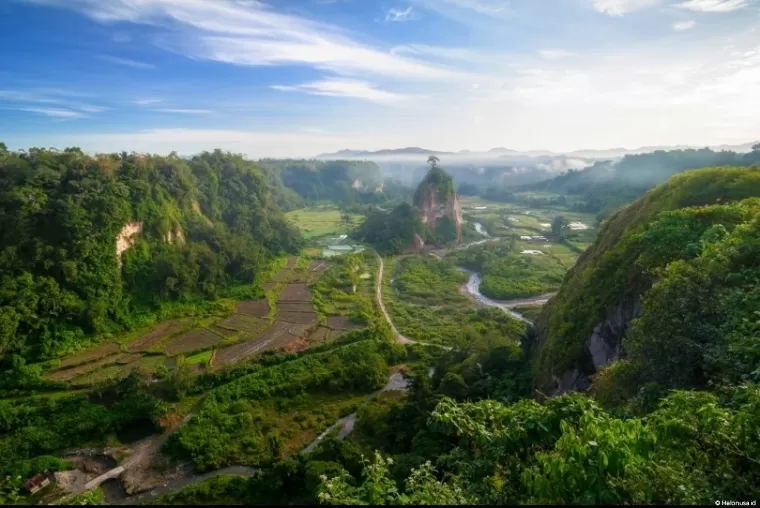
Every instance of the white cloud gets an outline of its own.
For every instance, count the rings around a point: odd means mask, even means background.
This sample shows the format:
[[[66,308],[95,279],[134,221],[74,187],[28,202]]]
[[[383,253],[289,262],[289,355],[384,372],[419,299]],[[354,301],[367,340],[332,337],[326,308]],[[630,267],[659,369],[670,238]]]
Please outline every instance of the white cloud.
[[[67,97],[80,97],[80,94],[66,90],[53,88],[34,88],[27,90],[0,90],[0,102],[4,102],[24,106],[21,110],[43,114],[48,114],[48,116],[71,117],[76,114],[76,110],[88,113],[98,113],[106,110],[108,108],[87,104],[80,103]],[[41,108],[28,106],[38,104],[53,105],[53,108]]]
[[[749,6],[749,0],[688,0],[679,4],[678,7],[694,11],[720,13],[730,12],[744,8]]]
[[[413,10],[413,6],[409,6],[407,9],[403,10],[395,8],[391,8],[386,14],[385,21],[392,22],[400,22],[409,21],[417,19],[416,14]]]
[[[67,119],[82,118],[88,115],[80,112],[63,109],[55,108],[18,108],[22,111],[44,115],[51,117]]]
[[[189,114],[194,115],[192,114],[202,115],[211,114],[212,112],[211,110],[203,109],[198,109],[176,108],[164,108],[160,109],[153,110],[156,111],[165,113],[182,114]]]
[[[382,104],[392,104],[408,100],[412,98],[411,96],[385,91],[378,89],[373,85],[364,81],[348,79],[327,79],[320,81],[293,86],[281,85],[275,85],[271,88],[282,91],[299,91],[314,95],[337,97],[348,97],[361,99]]]
[[[574,53],[564,50],[556,50],[546,49],[544,50],[539,50],[538,53],[542,58],[549,60],[557,60],[569,57],[574,56]]]
[[[653,6],[661,0],[593,0],[593,4],[596,10],[611,16],[621,16],[631,12]]]
[[[189,56],[239,65],[259,66],[301,64],[342,74],[368,73],[406,78],[454,79],[459,73],[442,67],[393,55],[388,52],[361,44],[344,35],[341,28],[309,20],[295,15],[276,12],[259,2],[242,3],[228,0],[107,0],[25,0],[30,2],[74,9],[100,22],[128,22],[170,27],[161,39],[163,47]]]
[[[107,108],[98,106],[84,105],[79,105],[77,106],[73,106],[74,108],[87,113],[99,113],[107,110]]]
[[[154,69],[155,65],[143,62],[130,59],[124,58],[108,55],[102,55],[97,58],[102,60],[117,64],[134,68],[143,69]]]
[[[689,21],[677,22],[672,25],[673,29],[677,31],[683,31],[688,30],[696,26],[696,21],[694,20],[687,20]]]

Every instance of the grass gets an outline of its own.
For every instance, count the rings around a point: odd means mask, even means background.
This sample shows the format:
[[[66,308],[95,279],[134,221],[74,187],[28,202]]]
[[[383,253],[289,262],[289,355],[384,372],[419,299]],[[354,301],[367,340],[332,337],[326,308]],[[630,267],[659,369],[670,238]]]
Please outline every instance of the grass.
[[[343,212],[334,207],[324,206],[326,207],[315,207],[300,209],[286,213],[286,218],[301,230],[304,237],[309,238],[331,235],[347,234],[357,225],[363,220],[363,216],[356,214],[349,214],[351,218],[351,223],[345,223],[342,218]]]
[[[208,350],[186,357],[187,364],[192,365],[200,364],[203,365],[208,365],[211,359],[213,352],[212,350]]]

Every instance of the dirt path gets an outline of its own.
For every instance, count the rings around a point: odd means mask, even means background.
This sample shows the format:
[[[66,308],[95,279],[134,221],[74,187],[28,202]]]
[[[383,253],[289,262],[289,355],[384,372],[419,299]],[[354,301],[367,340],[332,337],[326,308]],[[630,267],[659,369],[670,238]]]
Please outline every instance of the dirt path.
[[[133,505],[149,503],[154,501],[158,498],[178,491],[188,486],[200,483],[216,476],[223,475],[232,475],[250,477],[257,473],[258,469],[245,466],[231,466],[203,474],[195,475],[178,479],[167,483],[160,487],[132,496],[128,496],[123,499],[111,504],[120,505]]]

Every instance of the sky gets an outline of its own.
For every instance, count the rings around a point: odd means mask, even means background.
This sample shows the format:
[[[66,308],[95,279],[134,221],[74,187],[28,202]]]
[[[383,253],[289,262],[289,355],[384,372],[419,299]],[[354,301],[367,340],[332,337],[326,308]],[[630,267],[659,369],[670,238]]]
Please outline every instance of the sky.
[[[760,139],[760,0],[0,0],[0,137],[11,149],[78,146],[87,151],[110,152],[128,151],[190,154],[217,147],[254,157],[304,157],[342,149],[373,150],[414,146],[443,151],[507,149],[564,151],[681,144],[699,146],[746,143]]]

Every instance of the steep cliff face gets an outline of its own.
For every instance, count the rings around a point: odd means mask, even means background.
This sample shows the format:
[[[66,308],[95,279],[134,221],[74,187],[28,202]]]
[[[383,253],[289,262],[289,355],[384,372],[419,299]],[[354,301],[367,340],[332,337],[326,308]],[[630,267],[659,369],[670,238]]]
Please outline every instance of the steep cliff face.
[[[647,318],[644,313],[650,292],[669,263],[697,256],[715,233],[712,229],[731,228],[737,214],[720,210],[710,210],[702,205],[727,204],[758,195],[760,191],[760,173],[736,168],[710,168],[678,175],[612,216],[601,227],[597,240],[582,256],[567,275],[558,294],[548,302],[535,322],[537,344],[532,358],[536,390],[543,394],[556,395],[570,391],[584,391],[590,387],[592,376],[617,359],[630,356],[624,347],[636,318]]]
[[[463,221],[461,207],[451,176],[437,166],[430,170],[417,189],[414,198],[414,204],[420,211],[422,223],[433,233],[437,242],[446,243],[452,241],[461,241],[461,231]]]

